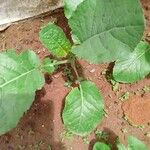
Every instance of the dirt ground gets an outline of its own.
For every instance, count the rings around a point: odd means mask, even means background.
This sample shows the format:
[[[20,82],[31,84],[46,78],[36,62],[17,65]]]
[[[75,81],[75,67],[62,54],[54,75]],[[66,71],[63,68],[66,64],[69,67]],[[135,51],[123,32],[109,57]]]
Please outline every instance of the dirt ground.
[[[51,76],[45,74],[46,82],[42,90],[37,91],[34,103],[31,108],[22,118],[17,127],[8,133],[0,137],[0,150],[50,150],[50,146],[54,150],[91,150],[94,142],[100,139],[96,136],[95,131],[85,138],[74,136],[70,137],[68,132],[64,128],[61,117],[61,113],[64,105],[64,99],[65,97],[71,89],[63,85],[67,82],[65,80],[63,70],[64,65],[60,70]],[[116,148],[114,143],[119,135],[121,142],[127,144],[127,135],[133,135],[143,141],[150,147],[150,109],[146,106],[150,106],[150,91],[146,90],[145,86],[150,86],[150,78],[149,76],[145,79],[134,84],[120,84],[118,92],[113,92],[111,84],[102,73],[106,69],[111,72],[113,64],[92,65],[84,61],[79,60],[79,69],[81,74],[86,78],[96,83],[102,94],[105,102],[105,111],[108,112],[106,116],[96,129],[99,131],[105,131],[108,135],[107,141],[113,145],[113,150],[117,149]],[[39,41],[38,35],[40,27],[53,20],[57,21],[57,23],[65,32],[70,39],[70,31],[68,27],[67,22],[63,14],[63,9],[59,9],[49,15],[35,19],[31,19],[17,23],[13,25],[0,34],[0,50],[3,50],[7,48],[12,48],[20,52],[25,49],[33,49],[39,56],[42,59],[49,54]],[[145,39],[150,42],[150,21],[150,0],[141,0],[145,12],[146,22]],[[129,100],[125,102],[119,99],[125,92],[130,92]]]

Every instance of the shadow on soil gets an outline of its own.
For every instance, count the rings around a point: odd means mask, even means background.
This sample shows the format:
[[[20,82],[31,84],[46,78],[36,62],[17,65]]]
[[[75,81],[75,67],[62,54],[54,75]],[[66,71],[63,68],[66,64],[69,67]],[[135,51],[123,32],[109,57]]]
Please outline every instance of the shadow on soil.
[[[42,107],[40,106],[45,105],[48,108],[46,108],[43,106],[43,110],[41,110],[42,114],[41,113],[41,117],[44,116],[45,116],[44,122],[45,122],[48,128],[46,129],[49,129],[45,132],[49,132],[48,138],[47,136],[46,138],[46,133],[41,134],[44,135],[45,139],[49,141],[50,148],[49,146],[48,150],[67,150],[65,146],[62,142],[56,142],[55,140],[55,136],[54,138],[55,134],[54,133],[55,129],[54,120],[53,122],[54,118],[54,112],[56,108],[55,108],[52,100],[45,100],[44,102],[41,100],[42,98],[46,93],[42,92],[45,94],[41,97],[40,95],[39,97],[40,93],[41,92],[46,90],[42,89],[43,90],[39,91],[39,94],[36,95],[36,102],[34,103],[44,103],[44,104],[40,104],[39,107]],[[50,84],[52,80],[51,77],[52,76],[46,75],[45,76],[46,83]],[[41,108],[39,108],[40,111]],[[34,121],[34,118],[33,119]],[[47,144],[48,146],[48,143]]]
[[[43,98],[46,93],[45,89],[44,88],[41,90],[36,92],[36,95],[35,100],[32,106],[28,112],[24,115],[17,127],[12,130],[4,135],[0,136],[0,150],[49,150],[67,150],[62,142],[56,142],[55,139],[54,128],[55,130],[54,119],[54,111],[55,109],[52,100],[48,100],[44,99]]]
[[[115,145],[117,138],[117,136],[114,132],[107,128],[104,128],[103,132],[105,132],[108,136],[108,138],[106,142],[105,140],[95,137],[95,139],[94,139],[90,142],[89,149],[90,150],[92,150],[95,143],[99,141],[100,142],[107,143],[105,144],[110,144],[112,147],[111,146],[112,150],[117,150],[116,143]]]

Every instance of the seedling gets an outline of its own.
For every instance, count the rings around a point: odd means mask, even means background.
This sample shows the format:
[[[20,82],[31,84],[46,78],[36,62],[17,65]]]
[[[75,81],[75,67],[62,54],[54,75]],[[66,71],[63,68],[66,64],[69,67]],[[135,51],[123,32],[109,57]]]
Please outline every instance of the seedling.
[[[34,147],[36,150],[40,150],[41,145],[45,144],[43,143],[45,142],[41,140],[37,142]]]
[[[71,44],[61,29],[53,23],[49,23],[49,24],[42,28],[40,32],[40,39],[43,44],[50,50],[55,57],[55,59],[51,59],[47,57],[41,62],[33,51],[29,50],[25,51],[18,55],[12,50],[8,50],[0,54],[0,60],[1,74],[0,79],[1,99],[2,103],[0,112],[1,118],[0,129],[0,133],[2,134],[8,131],[12,128],[15,127],[20,118],[23,114],[31,105],[33,101],[35,94],[35,89],[40,89],[44,84],[44,76],[45,75],[41,74],[46,72],[51,74],[57,69],[59,65],[70,64],[76,75],[76,80],[75,84],[80,87],[75,87],[66,98],[66,104],[63,113],[63,119],[66,127],[72,132],[81,135],[85,135],[91,132],[96,126],[102,118],[104,113],[103,109],[104,107],[102,98],[99,91],[93,82],[81,80],[84,79],[80,77],[76,68],[76,57],[70,52],[71,48]],[[69,69],[65,67],[65,75],[69,78],[68,80],[73,82],[73,77]],[[6,96],[5,93],[9,91]],[[7,105],[7,103],[10,104],[12,105]],[[13,110],[15,106],[15,111]],[[20,99],[20,101],[17,100]]]
[[[117,145],[118,150],[148,150],[148,149],[144,143],[136,138],[132,136],[129,136],[128,139],[128,145],[127,149],[126,146],[118,142],[117,142],[116,146]],[[111,150],[111,147],[108,145],[104,143],[98,142],[96,142],[93,148],[93,150]]]
[[[72,78],[76,79],[75,84],[65,100],[65,106],[62,114],[62,118],[65,126],[68,130],[74,134],[85,136],[92,132],[101,121],[104,115],[104,106],[103,99],[99,90],[93,82],[82,79],[84,78],[79,75],[77,67],[77,58],[86,60],[92,63],[116,62],[113,73],[113,77],[116,81],[130,83],[144,78],[150,71],[150,46],[144,42],[140,42],[144,31],[144,15],[139,0],[124,0],[126,1],[118,0],[109,1],[99,0],[79,0],[75,3],[69,0],[65,0],[65,14],[68,19],[68,22],[71,29],[73,44],[68,40],[62,29],[53,23],[44,26],[41,30],[39,36],[42,43],[50,52],[54,56],[53,60],[48,57],[41,61],[32,50],[27,50],[18,55],[14,50],[8,50],[0,54],[0,119],[0,134],[4,134],[16,126],[18,122],[23,115],[31,106],[34,100],[36,90],[40,90],[43,86],[45,82],[44,77],[44,73],[52,74],[53,72],[57,70],[58,66],[69,64],[74,72],[75,73],[75,77],[71,74],[68,76],[72,83]],[[114,85],[114,91],[118,90],[118,83]]]
[[[34,129],[29,129],[28,134],[30,135],[34,135],[36,133],[32,130]]]
[[[64,139],[72,139],[73,137],[73,133],[69,131],[65,131],[61,133],[61,141],[64,141]]]
[[[106,75],[108,70],[106,69],[104,69],[101,73],[102,75]]]
[[[96,137],[105,141],[107,141],[109,137],[109,134],[104,131],[96,130],[95,133]]]
[[[143,90],[145,93],[149,93],[150,91],[150,86],[144,86]]]
[[[112,85],[112,89],[114,92],[119,91],[119,83],[112,79],[110,81]]]
[[[88,145],[90,143],[87,137],[83,137],[82,140],[83,138],[83,143]]]
[[[126,92],[123,94],[122,95],[119,99],[122,101],[125,101],[129,99],[130,95],[130,93],[128,92]]]
[[[138,125],[137,128],[141,129],[143,132],[143,129],[146,127],[143,125]]]
[[[123,132],[121,133],[125,133],[123,134],[128,133],[127,129],[125,128],[124,128],[120,130]]]

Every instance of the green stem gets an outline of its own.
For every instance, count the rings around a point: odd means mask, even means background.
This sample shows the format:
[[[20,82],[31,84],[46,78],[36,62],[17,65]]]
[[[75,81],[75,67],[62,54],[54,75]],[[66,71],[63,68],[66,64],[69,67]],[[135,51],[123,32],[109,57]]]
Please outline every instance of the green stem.
[[[65,60],[59,61],[55,60],[51,63],[46,65],[42,65],[38,67],[41,69],[45,67],[53,67],[57,65],[68,64],[66,63],[71,63],[71,61],[69,60]]]
[[[64,60],[56,62],[55,61],[54,65],[58,65],[70,63],[72,62],[69,60]]]

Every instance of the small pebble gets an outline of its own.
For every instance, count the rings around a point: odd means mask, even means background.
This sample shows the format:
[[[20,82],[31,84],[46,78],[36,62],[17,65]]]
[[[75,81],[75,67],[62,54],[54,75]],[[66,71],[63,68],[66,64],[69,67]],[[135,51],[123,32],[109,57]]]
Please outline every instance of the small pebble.
[[[58,74],[54,75],[54,78],[59,78],[59,76],[61,75]]]
[[[36,52],[39,54],[42,52],[40,51]]]
[[[91,72],[89,73],[94,73],[95,71],[95,69],[93,69],[89,71]]]

